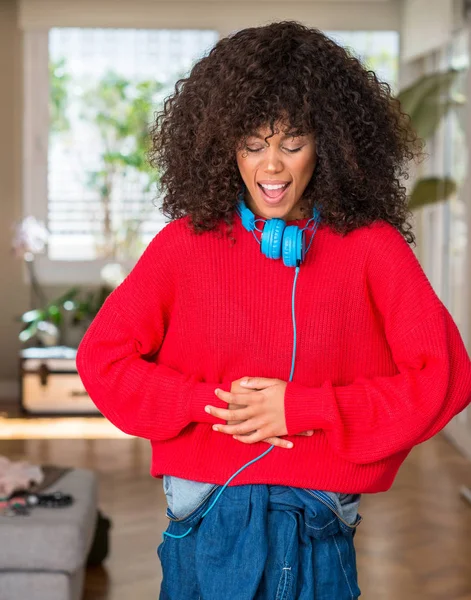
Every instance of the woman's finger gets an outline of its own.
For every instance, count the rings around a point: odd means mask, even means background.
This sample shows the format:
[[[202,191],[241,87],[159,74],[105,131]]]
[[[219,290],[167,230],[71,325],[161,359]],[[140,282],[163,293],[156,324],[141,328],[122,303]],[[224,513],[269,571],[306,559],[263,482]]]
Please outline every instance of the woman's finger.
[[[259,390],[278,384],[281,380],[277,379],[263,378],[258,377],[256,378],[251,377],[247,378],[243,378],[240,382],[241,387],[260,389]]]
[[[256,430],[251,433],[248,433],[244,435],[233,435],[233,438],[244,443],[251,444],[261,441],[274,440],[277,442],[274,445],[280,446],[279,440],[283,441],[282,447],[287,449],[292,448],[294,444],[288,440],[283,440],[282,438],[274,437],[265,438],[261,437],[260,431]]]
[[[232,435],[253,434],[257,428],[257,424],[260,428],[259,422],[258,424],[252,419],[248,419],[246,420],[238,421],[238,424],[215,424],[212,426],[213,430],[223,433]],[[237,419],[233,417],[227,420],[228,423],[237,420]]]
[[[268,444],[273,445],[280,447],[289,449],[290,448],[294,446],[289,446],[289,441],[282,438],[276,437],[271,437],[261,441],[268,443]]]
[[[208,405],[204,408],[206,412],[227,422],[232,421],[244,421],[248,419],[252,416],[252,411],[246,408],[234,409],[229,410]]]
[[[220,399],[227,403],[242,404],[248,405],[248,404],[252,403],[257,396],[254,396],[254,391],[256,395],[258,392],[251,390],[246,390],[242,393],[227,392],[221,389],[217,388],[215,391],[215,395]]]

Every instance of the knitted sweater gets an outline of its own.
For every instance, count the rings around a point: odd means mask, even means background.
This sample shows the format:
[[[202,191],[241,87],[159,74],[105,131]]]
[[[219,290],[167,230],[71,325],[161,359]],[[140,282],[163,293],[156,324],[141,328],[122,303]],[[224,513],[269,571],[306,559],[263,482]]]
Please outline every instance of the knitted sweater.
[[[229,485],[267,483],[351,493],[387,491],[411,448],[436,434],[471,401],[471,363],[455,323],[431,286],[411,249],[399,232],[386,222],[380,221],[342,236],[321,223],[298,277],[296,296],[297,350],[293,381],[287,384],[284,401],[288,438],[294,442],[294,449],[276,448],[241,472]],[[265,441],[247,445],[211,428],[222,420],[203,411],[207,404],[228,408],[214,393],[216,386],[230,391],[231,382],[244,376],[289,379],[293,339],[291,300],[294,270],[261,254],[259,245],[236,217],[232,234],[234,242],[220,232],[192,233],[187,217],[173,221],[155,236],[125,281],[110,294],[83,338],[77,353],[77,369],[89,394],[103,415],[124,432],[152,440],[152,474],[158,478],[165,474],[203,482],[223,484],[237,469],[269,448]],[[312,437],[294,435],[308,429],[315,430]]]

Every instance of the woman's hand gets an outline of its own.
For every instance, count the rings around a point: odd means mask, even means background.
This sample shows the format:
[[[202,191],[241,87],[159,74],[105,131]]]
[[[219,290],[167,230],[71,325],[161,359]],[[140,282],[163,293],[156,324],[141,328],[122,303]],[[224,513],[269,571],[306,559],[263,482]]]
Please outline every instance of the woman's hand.
[[[232,382],[231,387],[231,393],[238,394],[245,394],[253,390],[241,386],[240,382],[248,379],[246,377]],[[281,447],[288,448],[288,440],[283,439],[279,437],[271,437],[261,441]],[[236,411],[247,407],[243,404],[239,404],[229,403],[228,410],[232,410]],[[227,425],[233,425],[245,422],[242,420],[231,420],[227,421]],[[304,435],[309,436],[313,434],[313,430],[296,434],[299,435]],[[250,434],[241,434],[245,436]]]
[[[207,412],[227,421],[227,425],[214,425],[212,429],[225,433],[232,434],[234,438],[245,443],[254,443],[260,441],[286,448],[294,447],[292,443],[279,437],[287,434],[284,410],[284,395],[286,387],[286,382],[276,379],[244,377],[231,383],[231,392],[216,390],[216,396],[228,403],[228,409],[220,409],[210,405],[205,408]],[[313,429],[297,435],[309,436],[313,434]]]

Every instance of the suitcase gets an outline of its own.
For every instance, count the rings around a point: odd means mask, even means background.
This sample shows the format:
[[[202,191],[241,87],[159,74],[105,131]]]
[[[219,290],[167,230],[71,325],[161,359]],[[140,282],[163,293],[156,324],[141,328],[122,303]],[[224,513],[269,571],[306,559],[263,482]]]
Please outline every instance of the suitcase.
[[[20,351],[20,373],[21,407],[23,411],[29,414],[56,415],[95,415],[100,414],[85,389],[77,372],[75,360],[77,349],[61,346],[41,348],[27,348]]]

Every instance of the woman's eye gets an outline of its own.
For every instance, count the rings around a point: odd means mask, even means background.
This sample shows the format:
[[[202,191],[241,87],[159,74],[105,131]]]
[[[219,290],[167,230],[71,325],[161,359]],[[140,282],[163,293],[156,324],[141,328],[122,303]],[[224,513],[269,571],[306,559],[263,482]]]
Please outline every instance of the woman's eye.
[[[257,148],[246,146],[246,150],[250,152],[259,152],[264,149],[262,148],[264,147],[259,147]],[[290,153],[295,153],[300,151],[303,147],[303,146],[300,147],[292,149],[284,147],[283,149]]]
[[[299,147],[295,149],[284,148],[289,152],[292,153],[299,152],[301,150],[303,146]]]

